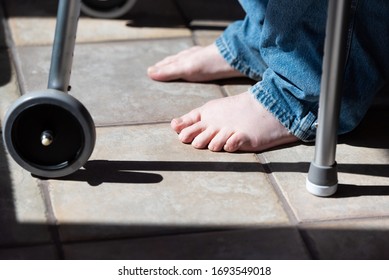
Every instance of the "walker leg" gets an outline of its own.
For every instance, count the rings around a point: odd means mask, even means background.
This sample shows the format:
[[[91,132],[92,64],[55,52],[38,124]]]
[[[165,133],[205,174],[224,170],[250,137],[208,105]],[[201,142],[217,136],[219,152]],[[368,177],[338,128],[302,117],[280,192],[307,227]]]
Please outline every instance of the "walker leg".
[[[323,61],[323,69],[319,105],[318,128],[316,140],[315,155],[310,167],[306,184],[307,190],[312,194],[318,196],[332,196],[337,190],[338,183],[336,161],[335,162],[337,139],[337,134],[341,101],[342,81],[343,83],[346,55],[347,33],[351,0],[329,0],[324,56]]]
[[[78,21],[80,13],[81,0],[60,0],[58,6],[57,21],[53,46],[48,86],[49,89],[55,89],[66,93],[68,90],[75,46]]]
[[[94,149],[96,134],[93,119],[85,107],[75,98],[67,94],[68,90],[79,14],[80,14],[80,0],[60,0],[58,8],[57,22],[49,76],[48,89],[24,94],[11,105],[6,114],[3,123],[3,139],[9,153],[20,166],[37,176],[49,178],[63,177],[76,171],[86,163]]]

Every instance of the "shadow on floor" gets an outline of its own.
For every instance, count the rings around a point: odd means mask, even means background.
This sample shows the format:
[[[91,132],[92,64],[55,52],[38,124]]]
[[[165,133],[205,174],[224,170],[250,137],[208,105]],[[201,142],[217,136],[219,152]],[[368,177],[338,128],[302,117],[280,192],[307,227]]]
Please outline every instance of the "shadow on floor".
[[[2,22],[4,19],[4,17],[2,9],[2,4],[0,1],[0,87],[1,87],[9,83],[11,79],[11,69],[10,58],[6,44],[6,36],[5,27],[4,27]]]
[[[337,229],[316,228],[308,226],[298,229],[291,227],[274,226],[262,227],[226,227],[165,225],[167,226],[98,224],[62,224],[58,226],[59,234],[63,236],[88,234],[90,237],[91,232],[104,233],[105,237],[101,239],[75,239],[62,242],[55,247],[51,244],[41,244],[24,247],[14,247],[0,248],[0,259],[69,259],[92,260],[216,260],[253,260],[270,259],[280,260],[295,259],[299,260],[310,259],[334,260],[338,259],[355,260],[389,259],[389,245],[387,241],[388,231],[377,228],[368,230],[356,227]],[[25,232],[31,232],[37,225],[27,223],[22,225]],[[49,245],[56,249],[47,250]]]
[[[214,0],[210,1],[202,0],[138,0],[129,12],[120,19],[129,19],[128,26],[139,27],[172,27],[172,28],[185,26],[190,28],[192,21],[205,21],[209,20],[216,21],[225,21],[230,22],[244,17],[244,13],[237,0]],[[17,3],[13,0],[4,0],[7,10],[7,17],[55,17],[57,12],[58,0],[18,0]],[[193,28],[225,29],[225,26],[220,27],[204,24]]]
[[[308,173],[310,162],[273,162],[265,164],[240,162],[188,162],[166,161],[125,161],[103,160],[92,160],[87,162],[83,168],[72,174],[61,178],[51,180],[86,182],[91,186],[97,187],[104,183],[150,184],[155,184],[163,181],[163,176],[158,173],[158,171],[187,172],[258,172],[270,174],[271,173]],[[338,192],[332,198],[356,197],[361,196],[385,196],[389,195],[389,186],[384,186],[339,184]],[[339,163],[337,167],[339,173],[372,176],[389,178],[389,164],[363,164],[359,163],[351,164],[345,164]]]
[[[263,169],[260,164],[251,163],[221,162],[186,162],[164,161],[124,161],[102,160],[92,160],[87,162],[84,168],[68,176],[58,179],[60,180],[77,181],[86,182],[92,186],[97,186],[103,183],[135,183],[148,184],[157,183],[162,182],[163,178],[159,173],[140,172],[143,171],[174,171],[178,172],[186,171],[233,172],[263,172]]]
[[[214,22],[229,22],[241,19],[243,18],[245,14],[238,1],[230,0],[214,0],[210,1],[202,0],[163,0],[166,4],[161,4],[161,7],[174,7],[178,13],[174,15],[166,11],[163,13],[158,12],[154,14],[153,10],[153,5],[155,8],[155,1],[151,0],[142,0],[137,2],[129,13],[122,18],[130,20],[127,26],[140,27],[175,27],[183,25],[191,29],[223,30],[226,26],[224,25],[219,26]],[[213,24],[208,23],[206,21],[213,21]],[[178,14],[181,16],[176,16]]]

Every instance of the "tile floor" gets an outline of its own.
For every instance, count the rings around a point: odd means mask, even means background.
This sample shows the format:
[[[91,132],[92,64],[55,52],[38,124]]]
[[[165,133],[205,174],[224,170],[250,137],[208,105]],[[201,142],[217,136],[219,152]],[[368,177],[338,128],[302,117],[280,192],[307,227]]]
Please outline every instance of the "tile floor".
[[[228,23],[244,16],[236,1],[160,0],[141,0],[127,15],[115,20],[94,19],[84,16],[80,18],[71,84],[72,94],[86,106],[94,118],[97,129],[97,142],[94,152],[85,167],[64,179],[38,180],[13,162],[0,141],[0,259],[387,259],[389,255],[389,101],[384,90],[359,129],[339,140],[337,159],[339,166],[339,191],[331,198],[314,197],[305,191],[305,181],[314,150],[313,144],[299,144],[258,154],[248,153],[230,154],[196,150],[179,142],[169,127],[170,119],[215,98],[236,94],[245,90],[253,83],[248,80],[233,80],[216,83],[156,82],[147,78],[145,68],[162,58],[193,45],[205,45],[211,43]],[[52,0],[4,0],[0,9],[0,119],[8,107],[22,93],[46,88],[57,2]]]

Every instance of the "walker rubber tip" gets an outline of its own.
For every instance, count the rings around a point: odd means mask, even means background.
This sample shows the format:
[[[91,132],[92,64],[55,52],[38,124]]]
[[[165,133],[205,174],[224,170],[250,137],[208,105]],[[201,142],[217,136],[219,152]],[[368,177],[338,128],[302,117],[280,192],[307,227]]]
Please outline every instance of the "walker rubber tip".
[[[328,186],[318,185],[311,182],[310,182],[308,178],[306,180],[306,189],[312,194],[319,197],[328,197],[333,195],[336,193],[338,186],[338,184],[332,185],[333,186]]]

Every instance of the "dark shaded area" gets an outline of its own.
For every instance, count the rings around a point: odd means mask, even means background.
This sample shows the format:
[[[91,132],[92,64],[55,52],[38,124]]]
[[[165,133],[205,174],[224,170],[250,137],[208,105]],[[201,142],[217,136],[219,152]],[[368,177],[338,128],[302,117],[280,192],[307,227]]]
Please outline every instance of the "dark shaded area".
[[[170,27],[185,26],[191,29],[224,30],[225,26],[217,26],[213,24],[206,24],[207,20],[226,22],[234,21],[243,18],[245,14],[238,1],[234,0],[214,0],[210,1],[202,0],[197,1],[185,0],[161,0],[157,3],[153,0],[143,0],[137,2],[129,13],[122,18],[129,19],[128,26],[141,27]],[[168,7],[174,7],[178,13],[171,14],[172,9]],[[194,24],[193,21],[200,21]],[[177,14],[181,15],[178,18]]]
[[[363,229],[356,226],[348,229],[336,229],[314,228],[305,227],[300,230],[304,240],[310,249],[313,259],[324,260],[389,260],[389,252],[388,231],[380,229],[378,225],[376,229]]]
[[[128,26],[143,27],[176,27],[185,26],[191,28],[191,21],[205,21],[209,20],[218,21],[233,21],[244,17],[244,12],[237,0],[214,0],[210,1],[202,0],[197,1],[189,0],[138,0],[129,12],[119,19],[128,19]],[[16,5],[15,0],[3,0],[7,8],[7,16],[12,17],[20,16],[27,17],[55,17],[57,10],[58,0],[18,0]],[[192,27],[198,29],[220,29],[225,27],[218,27],[213,25],[202,24]]]
[[[361,147],[372,148],[385,149],[389,150],[389,105],[383,104],[381,105],[375,105],[371,107],[363,120],[359,126],[353,131],[346,135],[339,137],[339,143],[347,144],[352,146]]]
[[[5,85],[9,83],[11,79],[11,65],[9,53],[8,49],[6,45],[6,33],[5,28],[2,23],[4,19],[4,15],[2,9],[2,2],[0,2],[0,87]]]
[[[80,240],[69,242],[62,242],[60,249],[65,259],[96,260],[220,260],[236,259],[243,260],[286,260],[291,259],[300,260],[309,259],[332,260],[384,260],[389,259],[388,231],[378,228],[366,229],[356,226],[345,229],[334,229],[318,228],[313,225],[304,225],[300,228],[278,226],[270,227],[238,227],[234,228],[218,227],[203,227],[170,225],[155,227],[149,225],[79,224],[64,224],[59,227],[64,231],[82,232],[90,230],[110,232],[114,229],[121,232],[148,231],[152,230],[160,233],[141,236],[131,236],[100,240]],[[33,259],[42,260],[54,258],[58,259],[59,254],[46,244],[38,244],[33,246],[21,247],[20,251],[15,251],[13,247],[0,248],[0,259]],[[29,224],[23,224],[23,230],[30,232],[39,225]],[[309,248],[310,252],[306,252],[305,245]]]

